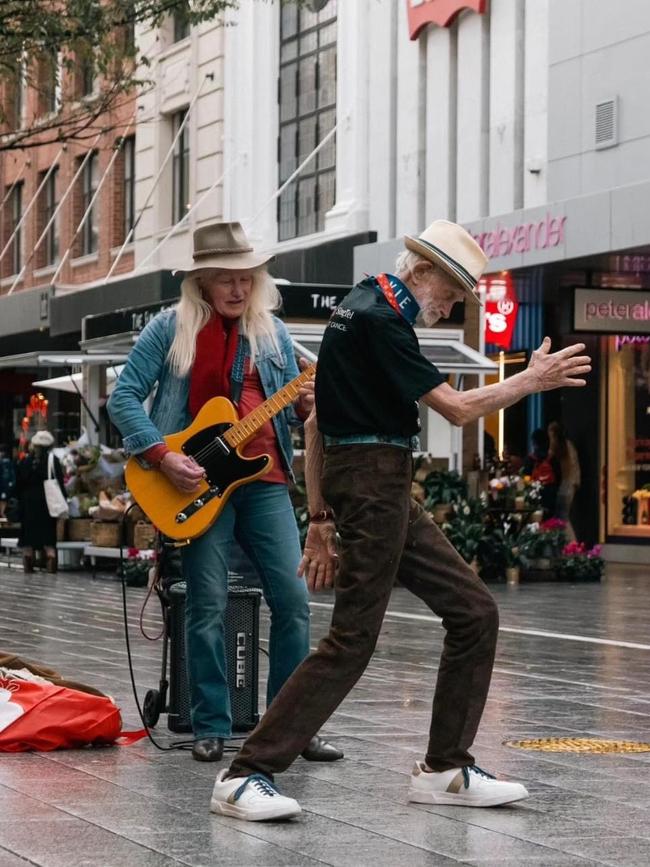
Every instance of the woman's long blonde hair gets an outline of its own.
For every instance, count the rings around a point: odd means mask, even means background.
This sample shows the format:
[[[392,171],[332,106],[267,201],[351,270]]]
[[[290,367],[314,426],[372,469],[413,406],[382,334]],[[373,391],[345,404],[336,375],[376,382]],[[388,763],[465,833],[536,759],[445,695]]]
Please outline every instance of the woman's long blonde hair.
[[[191,371],[195,356],[197,335],[206,324],[214,312],[213,306],[205,297],[198,284],[198,273],[185,278],[181,285],[181,298],[176,307],[176,325],[175,336],[168,355],[168,360],[173,372],[178,376],[185,376]],[[251,367],[254,363],[262,342],[270,341],[276,352],[280,352],[276,331],[271,314],[281,306],[281,296],[275,284],[265,267],[254,270],[252,288],[247,307],[239,322],[240,332],[247,337],[250,345]]]

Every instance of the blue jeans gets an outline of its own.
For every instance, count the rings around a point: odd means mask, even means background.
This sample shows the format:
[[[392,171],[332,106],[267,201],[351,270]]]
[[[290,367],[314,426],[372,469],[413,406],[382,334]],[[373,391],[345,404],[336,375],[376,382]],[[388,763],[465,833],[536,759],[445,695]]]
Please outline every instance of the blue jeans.
[[[231,711],[226,669],[224,619],[228,593],[227,581],[230,543],[235,537],[254,565],[261,579],[264,596],[271,613],[267,705],[309,651],[309,611],[306,584],[296,574],[301,554],[297,526],[287,487],[281,484],[253,482],[236,490],[227,503],[220,517],[208,531],[182,550],[183,567],[187,583],[186,614],[186,639],[191,697],[191,717],[195,739],[231,736]]]

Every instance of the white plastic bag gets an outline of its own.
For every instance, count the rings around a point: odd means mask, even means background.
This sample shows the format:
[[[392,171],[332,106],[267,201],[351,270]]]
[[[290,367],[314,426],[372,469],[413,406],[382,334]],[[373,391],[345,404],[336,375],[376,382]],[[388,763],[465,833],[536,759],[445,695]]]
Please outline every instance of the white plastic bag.
[[[62,492],[58,481],[55,476],[54,467],[54,455],[51,450],[48,456],[47,475],[47,479],[43,482],[46,501],[49,513],[52,518],[68,517],[68,503]]]

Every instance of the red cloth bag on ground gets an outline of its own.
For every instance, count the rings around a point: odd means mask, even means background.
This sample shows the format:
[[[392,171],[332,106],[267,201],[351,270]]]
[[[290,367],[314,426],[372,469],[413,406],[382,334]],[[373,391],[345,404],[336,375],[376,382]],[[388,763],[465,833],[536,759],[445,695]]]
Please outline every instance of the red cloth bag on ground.
[[[144,736],[144,731],[126,733],[121,731],[122,719],[118,708],[111,697],[51,682],[27,669],[0,668],[0,752],[47,751],[63,748],[78,748],[91,745],[129,744]]]

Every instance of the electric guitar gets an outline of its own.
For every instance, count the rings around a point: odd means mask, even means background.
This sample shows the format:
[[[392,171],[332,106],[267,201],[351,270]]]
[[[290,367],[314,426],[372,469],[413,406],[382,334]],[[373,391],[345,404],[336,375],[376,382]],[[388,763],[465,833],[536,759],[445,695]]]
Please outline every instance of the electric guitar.
[[[159,469],[145,469],[133,456],[128,460],[125,470],[126,483],[138,504],[156,527],[165,535],[175,540],[188,542],[204,533],[219,516],[232,492],[237,488],[262,476],[271,470],[273,463],[271,456],[264,454],[253,457],[244,457],[239,450],[253,439],[264,424],[297,399],[300,387],[313,377],[316,367],[313,363],[298,376],[240,420],[235,407],[226,397],[215,397],[204,405],[190,426],[181,432],[165,436],[164,441],[171,451],[191,457],[205,470],[205,478],[193,494],[179,491]]]

